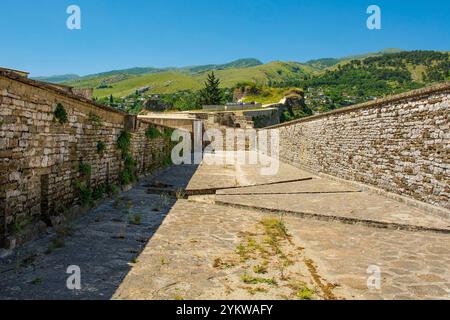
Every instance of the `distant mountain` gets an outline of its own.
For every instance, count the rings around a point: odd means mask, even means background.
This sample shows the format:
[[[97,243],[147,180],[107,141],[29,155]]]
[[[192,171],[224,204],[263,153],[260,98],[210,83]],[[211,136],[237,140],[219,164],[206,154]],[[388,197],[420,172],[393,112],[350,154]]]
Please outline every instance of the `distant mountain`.
[[[50,77],[36,77],[32,79],[46,82],[55,83],[59,83],[77,80],[87,80],[89,79],[115,77],[124,80],[136,76],[155,73],[168,72],[186,72],[194,74],[214,70],[223,70],[233,68],[246,68],[264,64],[257,59],[251,58],[245,58],[223,64],[214,64],[183,67],[178,68],[176,67],[161,68],[147,67],[137,67],[133,68],[116,70],[83,76],[82,77],[74,74],[49,76]]]
[[[305,64],[310,66],[316,69],[321,70],[331,67],[337,64],[342,61],[341,59],[333,58],[324,58],[320,59],[312,60],[306,62]]]
[[[147,67],[136,67],[134,68],[125,69],[117,70],[113,70],[111,71],[88,75],[80,78],[86,79],[87,78],[105,77],[112,76],[120,74],[125,75],[133,75],[131,76],[159,72],[161,72],[166,69]]]
[[[390,48],[377,52],[372,52],[358,55],[348,56],[341,58],[326,58],[311,60],[306,62],[305,64],[310,66],[318,70],[323,70],[334,66],[340,64],[348,62],[352,60],[359,60],[364,59],[369,57],[380,56],[387,54],[403,52],[401,49],[394,48]]]
[[[231,87],[240,82],[254,82],[263,85],[274,85],[288,81],[308,78],[312,72],[311,68],[302,64],[294,62],[274,62],[263,64],[258,60],[254,59],[242,59],[230,63],[219,65],[194,66],[182,68],[168,68],[137,75],[137,74],[111,72],[101,74],[97,76],[82,77],[73,81],[63,82],[67,85],[77,87],[90,87],[95,88],[94,96],[99,97],[105,97],[110,95],[123,97],[135,92],[138,88],[148,87],[150,93],[172,93],[184,90],[197,90],[202,88],[208,72],[214,70],[217,76],[221,79],[221,83],[223,87]]]
[[[181,70],[185,70],[192,73],[199,73],[207,71],[216,70],[222,70],[234,68],[247,68],[256,66],[264,64],[260,61],[260,60],[252,58],[246,58],[244,59],[239,59],[229,63],[221,64],[215,64],[195,66],[181,68]]]
[[[56,83],[62,83],[60,82],[75,80],[80,78],[81,77],[75,74],[66,74],[64,75],[57,75],[45,77],[36,77],[32,78],[32,79],[45,82]]]

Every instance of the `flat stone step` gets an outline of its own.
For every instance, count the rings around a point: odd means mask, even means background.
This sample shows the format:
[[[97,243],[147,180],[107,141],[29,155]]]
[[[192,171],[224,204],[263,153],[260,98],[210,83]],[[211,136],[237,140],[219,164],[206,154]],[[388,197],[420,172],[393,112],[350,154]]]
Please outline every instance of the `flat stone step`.
[[[260,195],[216,195],[215,204],[272,213],[293,215],[299,217],[330,221],[337,221],[349,224],[360,224],[372,227],[398,230],[419,231],[429,231],[441,233],[450,233],[450,221],[383,197],[365,192],[353,193],[311,194],[280,194]]]

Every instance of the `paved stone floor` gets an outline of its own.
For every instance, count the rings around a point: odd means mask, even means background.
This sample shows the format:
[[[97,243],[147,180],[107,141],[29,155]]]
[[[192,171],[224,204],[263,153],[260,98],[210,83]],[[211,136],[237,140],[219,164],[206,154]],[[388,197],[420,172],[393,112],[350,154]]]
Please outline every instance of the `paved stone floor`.
[[[25,246],[0,262],[0,298],[5,299],[111,299],[436,299],[450,299],[450,237],[448,220],[383,197],[316,176],[288,165],[281,164],[277,176],[261,176],[259,167],[241,165],[191,166],[171,167],[157,176],[145,179],[131,190],[101,205],[75,222],[73,235],[66,236],[64,247],[46,252],[54,237],[50,234]],[[82,291],[72,292],[66,288],[66,268],[70,265],[80,265],[82,274]],[[194,190],[198,195],[177,200],[173,197],[153,193],[155,189],[176,191],[187,187],[188,192]],[[369,269],[375,266],[381,271],[380,289],[368,289]],[[136,215],[140,217],[140,224],[132,223]]]
[[[158,228],[176,199],[165,195],[147,193],[147,185],[150,181],[163,180],[182,187],[191,172],[185,169],[182,178],[178,174],[183,167],[172,168],[169,175],[164,170],[155,178],[151,177],[143,180],[133,189],[103,203],[66,227],[71,230],[62,243],[57,242],[55,232],[51,231],[47,235],[16,250],[7,257],[0,260],[0,299],[109,299],[131,268],[135,259]],[[78,265],[81,270],[82,289],[78,291],[67,290],[66,281],[69,276],[66,272],[70,265]]]

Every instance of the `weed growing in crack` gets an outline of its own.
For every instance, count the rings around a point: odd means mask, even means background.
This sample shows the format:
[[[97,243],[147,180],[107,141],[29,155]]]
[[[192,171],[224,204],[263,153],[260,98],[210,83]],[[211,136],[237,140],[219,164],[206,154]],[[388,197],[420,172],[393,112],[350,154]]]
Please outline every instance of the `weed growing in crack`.
[[[31,282],[31,284],[36,285],[38,285],[42,283],[43,281],[44,280],[40,277],[35,277]]]
[[[276,280],[273,278],[266,278],[256,277],[246,274],[245,274],[241,276],[241,281],[247,284],[254,284],[252,285],[261,284],[266,284],[276,286],[278,285]]]
[[[245,288],[249,294],[254,295],[257,293],[267,293],[268,291],[268,290],[262,287],[254,287],[256,288],[251,287],[247,287]]]
[[[231,261],[225,261],[221,258],[216,258],[213,263],[213,267],[219,269],[228,269],[233,267],[236,266],[235,262]]]
[[[298,298],[302,300],[312,300],[314,297],[315,292],[314,290],[309,288],[304,282],[300,281],[290,281],[288,285],[288,287],[292,290],[293,290],[295,297]]]
[[[178,200],[183,199],[187,199],[187,195],[184,189],[178,189],[175,194],[175,195]]]
[[[65,242],[64,238],[60,237],[57,237],[49,244],[45,253],[48,254],[52,253],[55,249],[60,249],[65,247]]]
[[[267,272],[267,264],[262,264],[264,265],[257,265],[253,266],[253,269],[254,273],[259,274],[266,274]]]
[[[133,215],[129,215],[128,222],[129,224],[134,225],[141,225],[142,221],[142,219],[141,214],[137,213]]]
[[[137,264],[138,263],[138,259],[136,257],[132,259],[131,262],[133,264]]]

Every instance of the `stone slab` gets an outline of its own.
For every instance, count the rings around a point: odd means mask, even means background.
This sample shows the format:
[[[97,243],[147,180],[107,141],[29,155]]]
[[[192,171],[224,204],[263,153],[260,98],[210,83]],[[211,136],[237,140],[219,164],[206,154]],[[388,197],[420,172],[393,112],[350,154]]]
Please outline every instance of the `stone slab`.
[[[331,193],[354,192],[360,192],[360,189],[340,183],[316,177],[312,179],[294,182],[255,186],[251,187],[244,187],[236,189],[217,190],[216,194],[221,195],[240,195],[277,194],[316,193]]]
[[[371,221],[389,224],[397,224],[422,228],[440,229],[447,230],[450,234],[450,221],[445,219],[381,196],[365,192],[354,192],[350,193],[331,193],[309,194],[267,194],[262,197],[259,195],[217,195],[215,200],[221,203],[232,205],[242,205],[254,209],[259,208],[280,211],[280,212],[287,211],[295,213],[303,213],[334,218],[353,219],[356,221]]]

